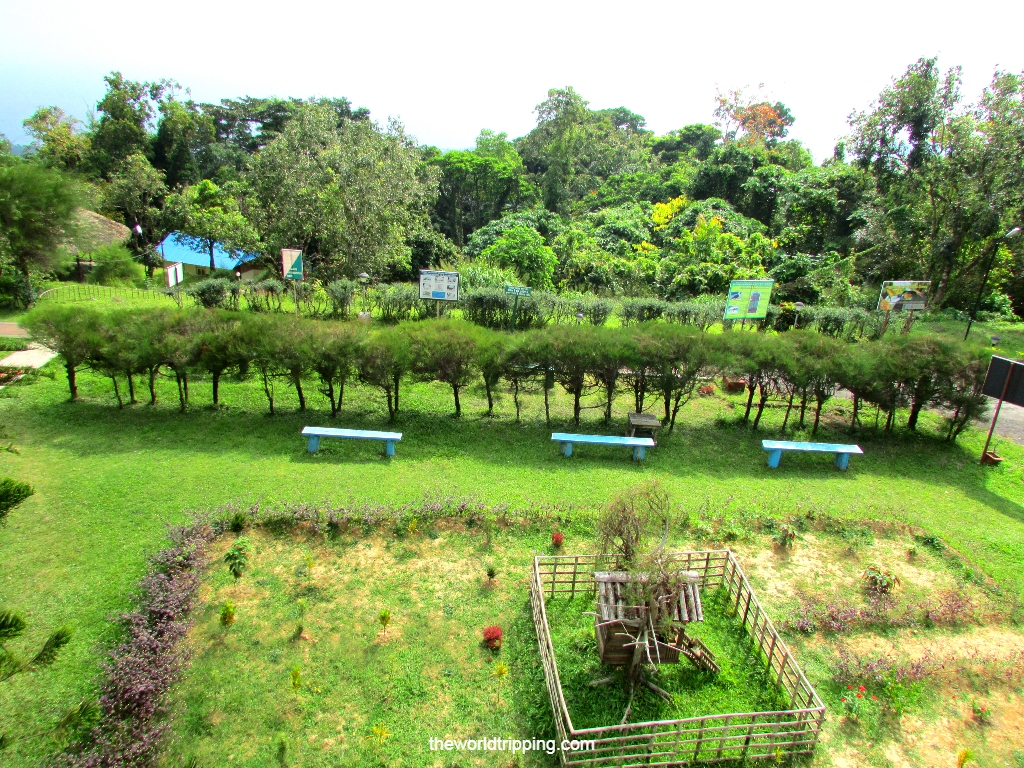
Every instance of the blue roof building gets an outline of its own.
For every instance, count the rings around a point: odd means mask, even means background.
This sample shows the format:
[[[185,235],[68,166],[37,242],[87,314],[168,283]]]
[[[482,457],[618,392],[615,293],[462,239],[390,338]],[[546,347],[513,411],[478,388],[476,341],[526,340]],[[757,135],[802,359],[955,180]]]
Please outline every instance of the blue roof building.
[[[197,271],[199,275],[210,269],[210,256],[207,250],[196,250],[177,240],[178,232],[172,232],[158,245],[157,249],[165,263],[174,263],[179,262],[199,269],[187,271]],[[233,256],[222,248],[220,244],[214,244],[214,262],[216,269],[235,271],[244,264],[256,259],[258,254],[243,253],[238,257]]]

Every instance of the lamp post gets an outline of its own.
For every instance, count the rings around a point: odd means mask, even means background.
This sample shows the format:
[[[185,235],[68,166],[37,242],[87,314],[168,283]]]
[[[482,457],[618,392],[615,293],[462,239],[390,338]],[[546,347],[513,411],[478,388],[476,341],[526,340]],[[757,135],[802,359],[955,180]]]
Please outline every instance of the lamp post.
[[[798,328],[800,313],[804,310],[806,305],[802,302],[794,302],[794,311],[795,315],[794,322],[794,329]]]
[[[995,261],[1000,243],[1018,237],[1021,233],[1021,227],[1015,227],[995,241],[988,263],[979,292],[970,315],[964,337],[965,342],[967,340],[972,325],[976,317],[977,312],[986,287],[988,278]]]

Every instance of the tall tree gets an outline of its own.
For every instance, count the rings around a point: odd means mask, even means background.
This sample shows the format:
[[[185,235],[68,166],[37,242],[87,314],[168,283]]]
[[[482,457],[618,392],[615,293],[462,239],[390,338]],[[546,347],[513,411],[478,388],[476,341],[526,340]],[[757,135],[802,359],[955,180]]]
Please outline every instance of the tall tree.
[[[257,153],[244,179],[246,192],[242,211],[254,224],[268,252],[276,253],[280,248],[302,248],[313,268],[324,266],[351,277],[363,271],[377,275],[394,266],[408,267],[410,258],[409,234],[418,227],[437,191],[436,170],[421,168],[418,154],[400,124],[392,122],[385,132],[367,121],[347,121],[339,126],[335,110],[321,104],[302,108],[278,137]]]
[[[76,213],[80,200],[80,191],[76,184],[58,171],[23,161],[16,161],[0,165],[0,253],[8,257],[22,277],[26,288],[27,298],[31,301],[30,275],[32,271],[45,270],[53,266],[62,247],[73,233]]]
[[[215,258],[215,247],[219,244],[228,251],[238,253],[258,247],[255,230],[239,209],[238,203],[228,189],[221,188],[211,181],[205,180],[168,195],[165,204],[166,220],[178,230],[178,238],[189,246],[198,246],[208,253],[211,270],[216,269]]]
[[[80,168],[90,148],[89,138],[82,130],[80,121],[66,113],[58,107],[53,106],[38,109],[30,118],[23,121],[26,132],[34,138],[32,148],[34,155],[46,165],[64,171],[75,171]]]
[[[151,151],[150,131],[161,101],[167,93],[175,89],[176,85],[170,81],[150,82],[136,82],[125,79],[121,73],[115,71],[104,78],[108,89],[97,105],[100,116],[91,133],[91,147],[87,158],[93,172],[104,179],[109,178],[130,156],[140,153],[148,157]]]
[[[146,266],[150,277],[161,261],[154,247],[162,241],[167,232],[166,223],[163,211],[163,203],[167,190],[161,174],[142,153],[136,153],[126,158],[113,173],[105,191],[106,207],[119,213],[131,231],[129,245],[139,260]]]

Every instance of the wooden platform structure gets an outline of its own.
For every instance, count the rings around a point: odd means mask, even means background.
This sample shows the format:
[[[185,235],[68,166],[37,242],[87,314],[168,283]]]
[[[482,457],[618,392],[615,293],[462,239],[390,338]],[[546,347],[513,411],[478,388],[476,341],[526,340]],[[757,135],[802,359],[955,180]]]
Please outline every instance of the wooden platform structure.
[[[597,609],[595,617],[595,634],[602,663],[617,666],[630,665],[634,659],[636,639],[644,628],[644,622],[651,621],[645,606],[630,605],[630,583],[635,579],[644,577],[625,571],[601,571],[594,573],[597,595]],[[700,574],[695,571],[683,571],[677,594],[664,596],[656,621],[660,625],[667,613],[671,620],[670,628],[648,633],[648,657],[658,664],[679,663],[680,658],[686,658],[698,668],[714,673],[721,671],[714,655],[699,639],[686,634],[684,627],[687,623],[704,621],[699,589]]]

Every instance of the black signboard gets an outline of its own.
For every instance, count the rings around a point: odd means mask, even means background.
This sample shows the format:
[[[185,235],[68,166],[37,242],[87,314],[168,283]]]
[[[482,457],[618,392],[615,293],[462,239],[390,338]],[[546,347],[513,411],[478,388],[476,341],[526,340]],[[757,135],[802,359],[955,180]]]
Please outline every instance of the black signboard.
[[[996,356],[992,356],[982,392],[985,395],[1024,407],[1024,363]]]

